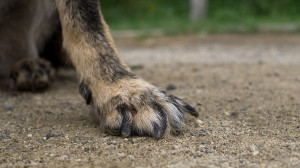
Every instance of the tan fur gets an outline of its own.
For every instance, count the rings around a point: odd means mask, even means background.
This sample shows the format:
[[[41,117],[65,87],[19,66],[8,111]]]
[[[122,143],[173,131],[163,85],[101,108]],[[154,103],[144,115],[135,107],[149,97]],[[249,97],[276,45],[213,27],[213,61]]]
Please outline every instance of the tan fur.
[[[129,136],[135,133],[142,135],[148,135],[159,138],[169,135],[170,132],[176,132],[181,131],[184,124],[183,117],[183,111],[194,112],[194,109],[184,102],[176,97],[167,95],[163,90],[152,85],[133,74],[119,55],[107,25],[102,14],[97,0],[92,1],[76,0],[78,1],[57,0],[53,0],[56,7],[62,27],[63,47],[77,71],[80,82],[80,92],[83,96],[87,104],[91,104],[93,112],[97,116],[101,126],[106,129],[116,130],[124,136]],[[26,57],[36,58],[40,49],[45,43],[45,39],[51,32],[51,27],[56,24],[56,13],[52,5],[50,0],[34,0],[28,1],[22,0],[13,2],[24,2],[24,10],[25,18],[21,17],[22,12],[16,14],[17,25],[10,24],[7,28],[0,28],[0,40],[3,35],[0,45],[0,59],[7,58],[3,55],[8,51],[3,44],[9,41],[9,49],[13,47],[12,41],[16,40],[20,48],[17,52],[9,54],[24,58],[20,53],[25,53]],[[25,86],[43,81],[52,77],[47,64],[35,59],[27,61],[19,63],[20,65],[13,74],[14,82],[21,83]],[[13,32],[19,29],[17,36],[4,36],[5,33],[9,33],[10,28],[14,28]],[[37,72],[47,69],[42,77],[36,78]],[[28,75],[34,80],[25,80]],[[8,5],[8,0],[6,4],[0,2],[0,5]],[[13,58],[10,63],[19,59]],[[42,70],[43,65],[47,67]],[[22,78],[22,82],[17,81]],[[19,23],[23,23],[20,27]]]

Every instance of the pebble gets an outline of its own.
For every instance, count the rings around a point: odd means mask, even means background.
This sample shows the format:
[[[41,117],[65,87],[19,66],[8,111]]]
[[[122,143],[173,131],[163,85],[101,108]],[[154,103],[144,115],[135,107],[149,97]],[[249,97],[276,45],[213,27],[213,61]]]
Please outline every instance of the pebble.
[[[203,132],[198,135],[202,136],[207,136],[209,134],[207,132]]]
[[[166,90],[171,91],[172,90],[176,90],[177,89],[176,85],[172,84],[169,84],[166,88]]]
[[[31,134],[28,134],[27,137],[30,138],[34,135]]]
[[[175,149],[176,150],[180,148],[177,146],[177,145],[173,145],[173,149]]]
[[[67,155],[66,155],[64,155],[59,158],[61,159],[67,159],[71,157]]]
[[[204,125],[204,122],[201,120],[197,119],[196,122],[197,126],[201,126]]]
[[[130,157],[128,158],[132,160],[136,158],[132,155],[127,156]]]
[[[226,116],[230,116],[230,113],[227,111],[226,111],[224,113]]]
[[[247,167],[252,168],[260,168],[260,165],[259,165],[255,163],[251,163],[247,165]]]
[[[130,70],[140,70],[144,68],[144,65],[133,65],[129,67],[132,69]]]
[[[190,132],[189,134],[192,136],[196,135],[195,134],[195,132]]]
[[[205,152],[207,154],[213,153],[210,149],[206,149]]]
[[[253,156],[255,156],[259,154],[259,150],[258,149],[255,145],[251,145],[250,147],[250,151],[251,151]]]
[[[45,113],[51,115],[55,115],[59,116],[63,114],[60,112],[55,112],[49,111],[45,111]]]
[[[52,153],[48,156],[53,157],[55,157],[57,155]]]
[[[239,160],[240,163],[244,165],[247,164],[248,164],[248,160],[243,158]]]
[[[112,140],[112,141],[106,143],[109,145],[115,145],[119,144],[119,141]]]
[[[3,133],[0,134],[0,137],[7,137],[7,132],[5,130],[1,132]]]
[[[13,110],[16,106],[12,104],[8,104],[10,105],[6,105],[6,110]]]
[[[51,138],[52,137],[57,137],[57,135],[51,133],[47,133],[44,139],[47,140]]]
[[[232,112],[231,115],[233,117],[238,117],[239,113],[240,112]]]

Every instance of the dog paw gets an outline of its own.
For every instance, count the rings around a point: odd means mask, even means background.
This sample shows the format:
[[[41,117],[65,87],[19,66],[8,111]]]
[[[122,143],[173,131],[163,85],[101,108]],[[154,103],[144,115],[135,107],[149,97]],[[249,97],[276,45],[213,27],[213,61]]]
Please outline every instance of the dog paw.
[[[194,108],[175,96],[169,95],[162,89],[155,87],[140,79],[135,79],[133,80],[126,80],[110,85],[106,85],[98,86],[81,83],[80,88],[80,92],[85,99],[87,103],[92,105],[93,110],[98,118],[101,128],[104,128],[109,133],[121,135],[125,137],[135,135],[150,136],[158,139],[166,136],[170,134],[177,134],[181,133],[184,125],[184,111],[194,116],[198,116],[198,114]]]
[[[10,84],[11,88],[15,90],[30,91],[41,91],[47,88],[53,80],[55,71],[54,70],[51,65],[51,63],[43,59],[24,59],[16,64],[11,72],[10,77]]]

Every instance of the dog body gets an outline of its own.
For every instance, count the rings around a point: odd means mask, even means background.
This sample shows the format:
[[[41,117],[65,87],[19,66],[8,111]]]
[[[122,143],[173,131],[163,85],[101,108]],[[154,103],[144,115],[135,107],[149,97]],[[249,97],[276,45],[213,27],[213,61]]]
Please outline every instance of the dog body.
[[[58,24],[59,19],[54,6],[52,2],[48,0],[41,0],[43,1],[35,0],[2,0],[0,3],[0,73],[1,83],[7,84],[9,81],[9,75],[13,68],[15,64],[25,58],[38,58],[40,53],[43,49],[46,42],[52,34]]]
[[[169,95],[162,90],[148,83],[133,73],[119,56],[108,27],[101,13],[99,0],[1,0],[0,5],[0,73],[1,82],[4,83],[9,79],[12,87],[21,90],[40,90],[46,88],[53,77],[54,71],[50,63],[40,58],[51,38],[55,34],[59,34],[63,40],[62,47],[68,56],[77,71],[80,82],[79,90],[88,105],[90,104],[102,127],[110,132],[119,134],[123,136],[140,135],[148,135],[156,138],[160,138],[172,133],[177,133],[181,132],[184,122],[183,112],[187,112],[195,116],[199,115],[193,108],[177,97]],[[57,33],[57,30],[61,30],[61,32]]]

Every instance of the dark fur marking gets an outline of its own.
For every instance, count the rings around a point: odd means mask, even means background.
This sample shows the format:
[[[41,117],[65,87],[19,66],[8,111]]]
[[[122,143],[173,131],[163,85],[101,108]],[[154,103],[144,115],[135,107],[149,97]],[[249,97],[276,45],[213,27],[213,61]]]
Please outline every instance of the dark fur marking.
[[[99,45],[100,45],[104,48],[105,52],[106,53],[99,53],[99,60],[101,71],[103,77],[106,77],[106,81],[107,80],[111,82],[114,82],[118,80],[123,78],[127,78],[136,79],[137,77],[136,75],[126,69],[125,66],[122,65],[119,59],[114,51],[111,47],[106,38],[104,36],[103,39],[100,40]]]
[[[107,104],[112,107],[114,108],[118,108],[119,105],[122,104],[123,101],[121,96],[118,95],[114,97],[109,100]]]
[[[92,97],[92,93],[90,89],[87,85],[82,82],[81,82],[79,86],[79,91],[82,96],[85,100],[87,105],[89,105],[91,103]]]
[[[74,19],[76,16],[80,24],[78,24],[84,26],[82,27],[85,31],[89,32],[92,37],[98,37],[95,35],[99,34],[103,35],[104,33],[103,25],[101,21],[100,14],[100,7],[99,0],[68,0],[66,3],[67,9],[69,9],[70,16]],[[76,24],[73,25],[76,26]]]
[[[119,112],[122,116],[121,131],[122,136],[125,137],[129,137],[131,134],[131,124],[130,115],[129,117],[130,112],[128,106],[123,104],[123,105],[118,106],[117,108]]]
[[[153,124],[154,134],[154,138],[156,139],[160,139],[162,135],[161,131],[161,127],[156,123]]]
[[[161,117],[160,120],[160,125],[161,123],[160,127],[157,123],[154,123],[153,127],[154,131],[154,137],[157,139],[161,138],[164,135],[167,128],[167,118],[165,110],[163,106],[156,102],[152,102],[151,106],[157,113],[158,111],[159,116]]]

